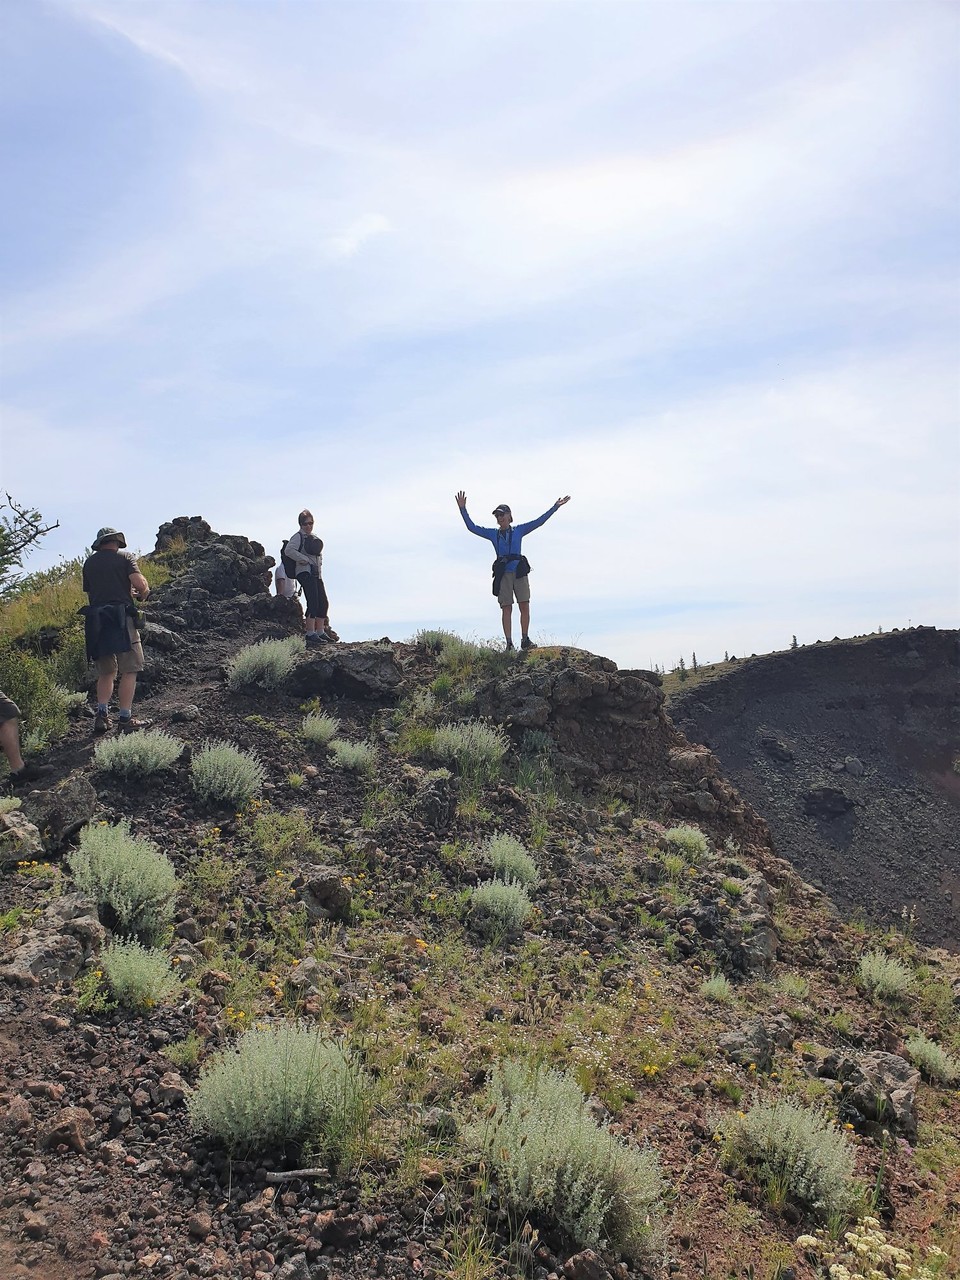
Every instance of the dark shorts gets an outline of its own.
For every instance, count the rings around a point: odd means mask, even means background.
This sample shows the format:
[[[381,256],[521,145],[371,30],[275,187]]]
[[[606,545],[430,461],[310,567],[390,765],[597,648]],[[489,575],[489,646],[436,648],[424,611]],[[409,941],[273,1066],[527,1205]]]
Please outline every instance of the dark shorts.
[[[305,617],[310,618],[325,618],[329,610],[329,604],[322,578],[317,577],[308,573],[297,575],[297,580],[303,588],[305,601]]]
[[[13,719],[18,720],[22,718],[20,710],[17,705],[0,690],[0,723]]]

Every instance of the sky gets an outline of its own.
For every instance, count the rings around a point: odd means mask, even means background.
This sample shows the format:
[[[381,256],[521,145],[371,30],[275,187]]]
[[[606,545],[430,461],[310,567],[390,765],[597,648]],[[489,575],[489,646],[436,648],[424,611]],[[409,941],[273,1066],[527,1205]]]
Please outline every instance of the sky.
[[[481,639],[499,634],[499,610],[490,591],[491,547],[464,530],[453,495],[464,488],[473,520],[488,526],[500,501],[528,521],[568,493],[572,500],[528,538],[534,640],[582,646],[630,668],[712,660],[912,624],[956,627],[960,621],[960,7],[923,0],[660,0],[6,0],[0,11],[0,279],[4,343],[0,379],[0,487],[59,523],[25,565],[39,569],[83,552],[104,524],[124,530],[129,546],[151,551],[159,524],[178,515],[202,515],[220,533],[247,534],[275,556],[305,506],[317,516],[333,625],[348,641],[442,627]]]

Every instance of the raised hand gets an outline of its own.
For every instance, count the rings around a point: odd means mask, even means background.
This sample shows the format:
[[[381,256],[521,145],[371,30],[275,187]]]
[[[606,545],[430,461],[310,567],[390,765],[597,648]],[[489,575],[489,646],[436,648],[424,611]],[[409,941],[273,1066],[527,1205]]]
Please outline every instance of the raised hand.
[[[456,500],[458,505],[462,510],[466,505],[466,495],[464,491],[459,491],[456,495]]]
[[[555,504],[556,508],[564,505],[570,501],[570,495],[558,498]]]

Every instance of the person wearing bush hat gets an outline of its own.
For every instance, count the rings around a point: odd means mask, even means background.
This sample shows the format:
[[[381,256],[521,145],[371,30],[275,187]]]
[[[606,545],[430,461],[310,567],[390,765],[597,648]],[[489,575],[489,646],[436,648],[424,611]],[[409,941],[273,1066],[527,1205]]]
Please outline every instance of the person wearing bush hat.
[[[126,542],[124,533],[111,527],[102,527],[92,544],[92,553],[84,562],[82,574],[83,589],[88,595],[89,603],[81,612],[85,618],[87,654],[97,669],[97,710],[94,722],[94,734],[103,734],[110,728],[109,703],[118,674],[119,730],[125,733],[144,727],[144,722],[133,719],[132,709],[138,675],[144,668],[143,650],[137,624],[139,617],[134,601],[147,599],[150,589],[133,555],[125,550]]]
[[[511,508],[505,503],[499,504],[492,513],[497,520],[497,529],[476,526],[467,513],[465,491],[459,491],[456,496],[461,515],[468,530],[476,535],[487,539],[493,544],[497,557],[493,565],[493,590],[501,607],[505,649],[514,650],[512,639],[512,611],[514,598],[518,602],[522,634],[520,646],[524,651],[537,647],[529,636],[530,607],[529,564],[521,550],[523,536],[542,525],[562,506],[570,501],[570,495],[559,498],[549,510],[535,520],[513,526]]]

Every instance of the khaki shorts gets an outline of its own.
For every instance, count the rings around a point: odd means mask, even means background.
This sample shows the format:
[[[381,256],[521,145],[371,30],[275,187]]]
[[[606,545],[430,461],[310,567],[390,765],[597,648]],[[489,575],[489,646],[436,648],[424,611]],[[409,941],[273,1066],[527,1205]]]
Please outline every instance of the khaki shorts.
[[[119,654],[101,656],[94,664],[98,676],[114,676],[142,672],[144,668],[144,656],[139,633],[132,619],[128,617],[127,624],[131,642],[131,649]]]
[[[530,601],[529,574],[517,580],[515,572],[506,572],[503,576],[500,587],[498,597],[499,604],[503,607],[510,606],[515,598],[518,603],[526,603]]]
[[[0,690],[0,723],[15,719],[21,719],[21,713],[17,705]]]

